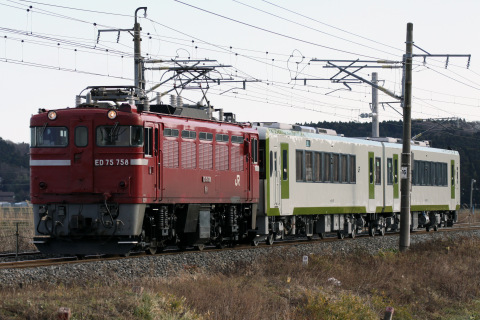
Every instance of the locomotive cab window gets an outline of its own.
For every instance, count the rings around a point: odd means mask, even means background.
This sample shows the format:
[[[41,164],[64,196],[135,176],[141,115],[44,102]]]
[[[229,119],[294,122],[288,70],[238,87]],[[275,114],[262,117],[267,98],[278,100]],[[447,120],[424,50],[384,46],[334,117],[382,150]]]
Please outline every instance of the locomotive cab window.
[[[138,147],[143,146],[143,127],[139,126],[121,126],[117,123],[112,126],[101,126],[97,127],[96,132],[96,142],[98,146],[112,146],[129,147],[133,146]]]
[[[65,127],[49,127],[47,125],[40,127],[31,127],[31,147],[66,147],[68,144],[68,129]]]

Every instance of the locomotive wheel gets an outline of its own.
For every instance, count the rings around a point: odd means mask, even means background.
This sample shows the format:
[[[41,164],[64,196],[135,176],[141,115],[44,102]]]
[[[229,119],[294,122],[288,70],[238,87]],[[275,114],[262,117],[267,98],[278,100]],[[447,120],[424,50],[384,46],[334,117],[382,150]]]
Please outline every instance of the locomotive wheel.
[[[205,245],[203,244],[199,244],[194,247],[194,248],[199,251],[203,251],[205,247]]]
[[[323,239],[327,236],[326,235],[325,233],[320,233],[317,235],[321,238],[319,239]]]
[[[338,239],[344,239],[344,232],[342,231],[338,231],[337,235]]]
[[[269,234],[266,239],[266,244],[269,245],[273,245],[274,241],[274,236],[273,234]]]
[[[145,251],[147,255],[155,255],[157,252],[157,247],[148,247]]]

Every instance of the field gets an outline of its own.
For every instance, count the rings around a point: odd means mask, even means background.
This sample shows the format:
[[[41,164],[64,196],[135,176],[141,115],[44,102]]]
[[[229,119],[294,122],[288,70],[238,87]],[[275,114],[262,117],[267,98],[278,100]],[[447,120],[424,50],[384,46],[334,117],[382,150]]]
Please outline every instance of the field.
[[[167,279],[146,277],[138,279],[133,283],[116,277],[114,271],[108,279],[92,276],[81,283],[70,285],[41,283],[13,288],[2,288],[0,294],[0,319],[53,319],[59,307],[69,307],[72,311],[72,319],[377,319],[382,318],[385,307],[395,307],[394,319],[480,319],[480,239],[476,237],[455,238],[449,235],[441,240],[413,245],[406,253],[399,253],[396,249],[380,251],[373,255],[361,250],[349,254],[333,255],[326,252],[322,255],[310,256],[308,265],[303,265],[300,257],[287,258],[286,254],[269,255],[254,265],[238,265],[232,272],[212,274],[194,267],[186,267],[175,277]],[[469,218],[467,214],[463,214],[460,220]]]

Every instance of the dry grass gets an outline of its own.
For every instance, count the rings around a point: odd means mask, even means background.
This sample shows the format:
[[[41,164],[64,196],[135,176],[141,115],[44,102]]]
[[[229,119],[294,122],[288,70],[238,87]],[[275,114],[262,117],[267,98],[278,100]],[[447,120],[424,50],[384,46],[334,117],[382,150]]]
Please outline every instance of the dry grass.
[[[15,252],[17,239],[16,234],[17,223],[18,225],[18,237],[19,251],[32,251],[37,249],[32,243],[34,232],[33,213],[31,208],[0,208],[0,252]]]
[[[286,252],[266,257],[264,261],[254,265],[239,265],[229,272],[219,273],[208,272],[192,267],[179,276],[167,279],[145,278],[129,283],[112,275],[110,279],[100,279],[93,276],[84,283],[70,286],[46,284],[17,288],[3,288],[0,293],[0,319],[51,319],[59,307],[64,306],[73,309],[73,319],[379,319],[388,305],[395,308],[394,319],[480,319],[480,238],[466,237],[461,239],[449,239],[414,245],[408,252],[382,251],[375,255],[359,251],[352,254],[311,256],[307,266],[302,265],[302,257],[287,258]],[[141,294],[133,292],[133,286],[141,286],[145,289]]]

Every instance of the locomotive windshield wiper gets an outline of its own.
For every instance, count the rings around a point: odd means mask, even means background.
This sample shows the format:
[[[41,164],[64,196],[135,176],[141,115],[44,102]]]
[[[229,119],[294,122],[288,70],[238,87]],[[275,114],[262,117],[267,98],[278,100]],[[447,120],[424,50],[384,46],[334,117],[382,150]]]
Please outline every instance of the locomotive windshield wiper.
[[[119,123],[120,122],[115,122],[115,123],[114,127],[110,130],[110,132],[109,136],[111,141],[115,141],[113,139],[116,131],[117,131]]]

